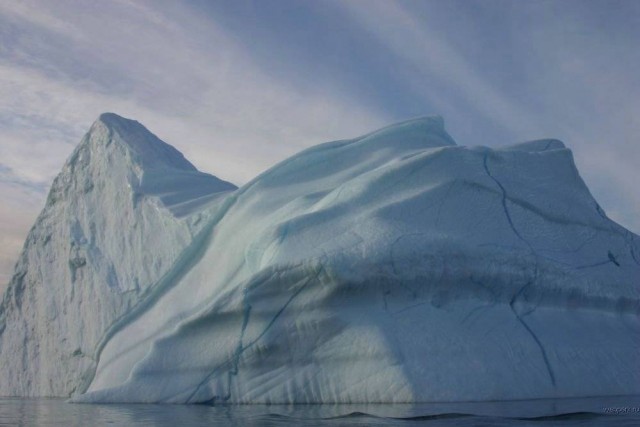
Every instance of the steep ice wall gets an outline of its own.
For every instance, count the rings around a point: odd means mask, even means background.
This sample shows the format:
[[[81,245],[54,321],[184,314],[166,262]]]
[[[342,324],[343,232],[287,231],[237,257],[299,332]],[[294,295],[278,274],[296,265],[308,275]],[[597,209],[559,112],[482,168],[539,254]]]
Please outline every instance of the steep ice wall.
[[[113,114],[103,114],[94,124],[70,157],[53,183],[45,206],[29,234],[0,308],[0,395],[41,396],[68,396],[92,376],[95,368],[95,347],[107,328],[152,291],[154,285],[215,212],[220,201],[235,187],[210,175],[199,172],[177,150],[163,142],[137,122],[125,119]]]
[[[265,403],[458,401],[629,394],[640,394],[640,370],[636,359],[640,351],[640,242],[638,237],[608,219],[590,194],[575,167],[570,150],[557,140],[534,141],[500,149],[456,146],[438,117],[404,122],[356,139],[319,145],[282,162],[233,193],[146,299],[106,332],[95,351],[99,364],[86,393],[75,395],[75,401],[140,402],[258,402]]]

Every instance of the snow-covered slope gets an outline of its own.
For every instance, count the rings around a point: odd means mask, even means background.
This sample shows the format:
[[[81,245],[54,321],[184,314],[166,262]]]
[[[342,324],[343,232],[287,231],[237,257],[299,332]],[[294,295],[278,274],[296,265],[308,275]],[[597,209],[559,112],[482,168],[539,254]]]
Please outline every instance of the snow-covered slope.
[[[163,142],[137,122],[106,113],[100,116],[75,150],[53,183],[45,206],[29,234],[8,289],[0,308],[0,395],[45,396],[67,396],[92,377],[95,366],[95,348],[107,329],[123,315],[152,292],[154,286],[215,212],[224,195],[235,189],[233,185],[198,171],[177,150]]]
[[[588,191],[576,169],[570,151],[556,140],[535,141],[499,149],[457,146],[447,134],[440,118],[424,118],[399,124],[356,139],[322,144],[285,160],[233,193],[203,228],[203,237],[194,241],[146,298],[105,333],[95,351],[98,367],[85,394],[76,393],[75,401],[196,402],[215,401],[278,403],[301,402],[400,402],[520,399],[541,397],[640,394],[640,303],[640,242],[638,237],[608,219]]]

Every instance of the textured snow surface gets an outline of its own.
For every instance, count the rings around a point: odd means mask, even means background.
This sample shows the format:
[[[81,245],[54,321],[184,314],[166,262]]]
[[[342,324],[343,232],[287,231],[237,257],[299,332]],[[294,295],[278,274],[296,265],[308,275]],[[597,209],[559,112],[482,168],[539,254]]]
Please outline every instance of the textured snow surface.
[[[92,378],[95,367],[95,348],[108,327],[150,293],[156,283],[215,211],[222,195],[236,187],[210,175],[198,172],[177,150],[160,140],[138,123],[107,112],[98,119],[73,153],[52,185],[46,205],[29,234],[8,289],[0,306],[0,395],[43,396],[68,396]]]
[[[141,275],[147,266],[136,251],[175,249],[133,303],[119,306],[118,315],[99,322],[95,307],[82,318],[93,328],[71,325],[75,340],[91,338],[82,349],[92,356],[81,382],[75,373],[52,377],[75,387],[74,402],[212,402],[307,403],[463,401],[640,394],[640,302],[640,239],[606,217],[579,176],[570,151],[558,140],[532,141],[499,149],[457,146],[444,129],[441,118],[429,117],[400,123],[356,139],[332,142],[313,147],[281,162],[246,185],[187,217],[201,219],[179,247],[168,226],[156,243],[129,248],[130,241],[117,242],[116,247],[135,258],[121,270]],[[162,173],[155,181],[135,187],[151,189],[153,205],[174,223],[187,203],[163,196]],[[146,159],[145,144],[131,144]],[[125,213],[111,212],[103,216],[112,221]],[[150,164],[164,157],[154,150]],[[182,187],[176,184],[173,194],[178,199]],[[44,244],[33,243],[45,257]]]

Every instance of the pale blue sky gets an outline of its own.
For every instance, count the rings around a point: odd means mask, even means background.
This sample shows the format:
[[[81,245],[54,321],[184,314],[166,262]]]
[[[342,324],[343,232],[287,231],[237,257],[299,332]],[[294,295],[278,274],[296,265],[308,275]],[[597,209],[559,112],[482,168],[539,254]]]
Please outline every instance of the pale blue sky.
[[[495,146],[544,137],[560,138],[572,149],[582,176],[611,218],[640,233],[640,172],[640,1],[570,1],[467,0],[413,1],[136,1],[0,0],[0,195],[0,281],[6,281],[28,229],[43,205],[50,182],[91,123],[101,112],[110,111],[139,120],[163,139],[180,149],[198,168],[239,184],[300,149],[323,141],[355,136],[397,121],[430,113],[444,116],[447,129],[459,144]]]

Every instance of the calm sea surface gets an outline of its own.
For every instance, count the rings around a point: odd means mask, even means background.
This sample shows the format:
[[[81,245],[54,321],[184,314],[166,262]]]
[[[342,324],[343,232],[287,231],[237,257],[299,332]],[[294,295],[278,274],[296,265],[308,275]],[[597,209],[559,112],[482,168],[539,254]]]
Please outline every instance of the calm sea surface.
[[[499,402],[403,405],[295,405],[291,406],[269,405],[226,405],[213,407],[201,405],[154,405],[134,404],[116,405],[72,404],[56,399],[0,399],[0,426],[169,426],[173,427],[210,426],[382,426],[390,425],[407,426],[623,426],[640,426],[640,396]]]

